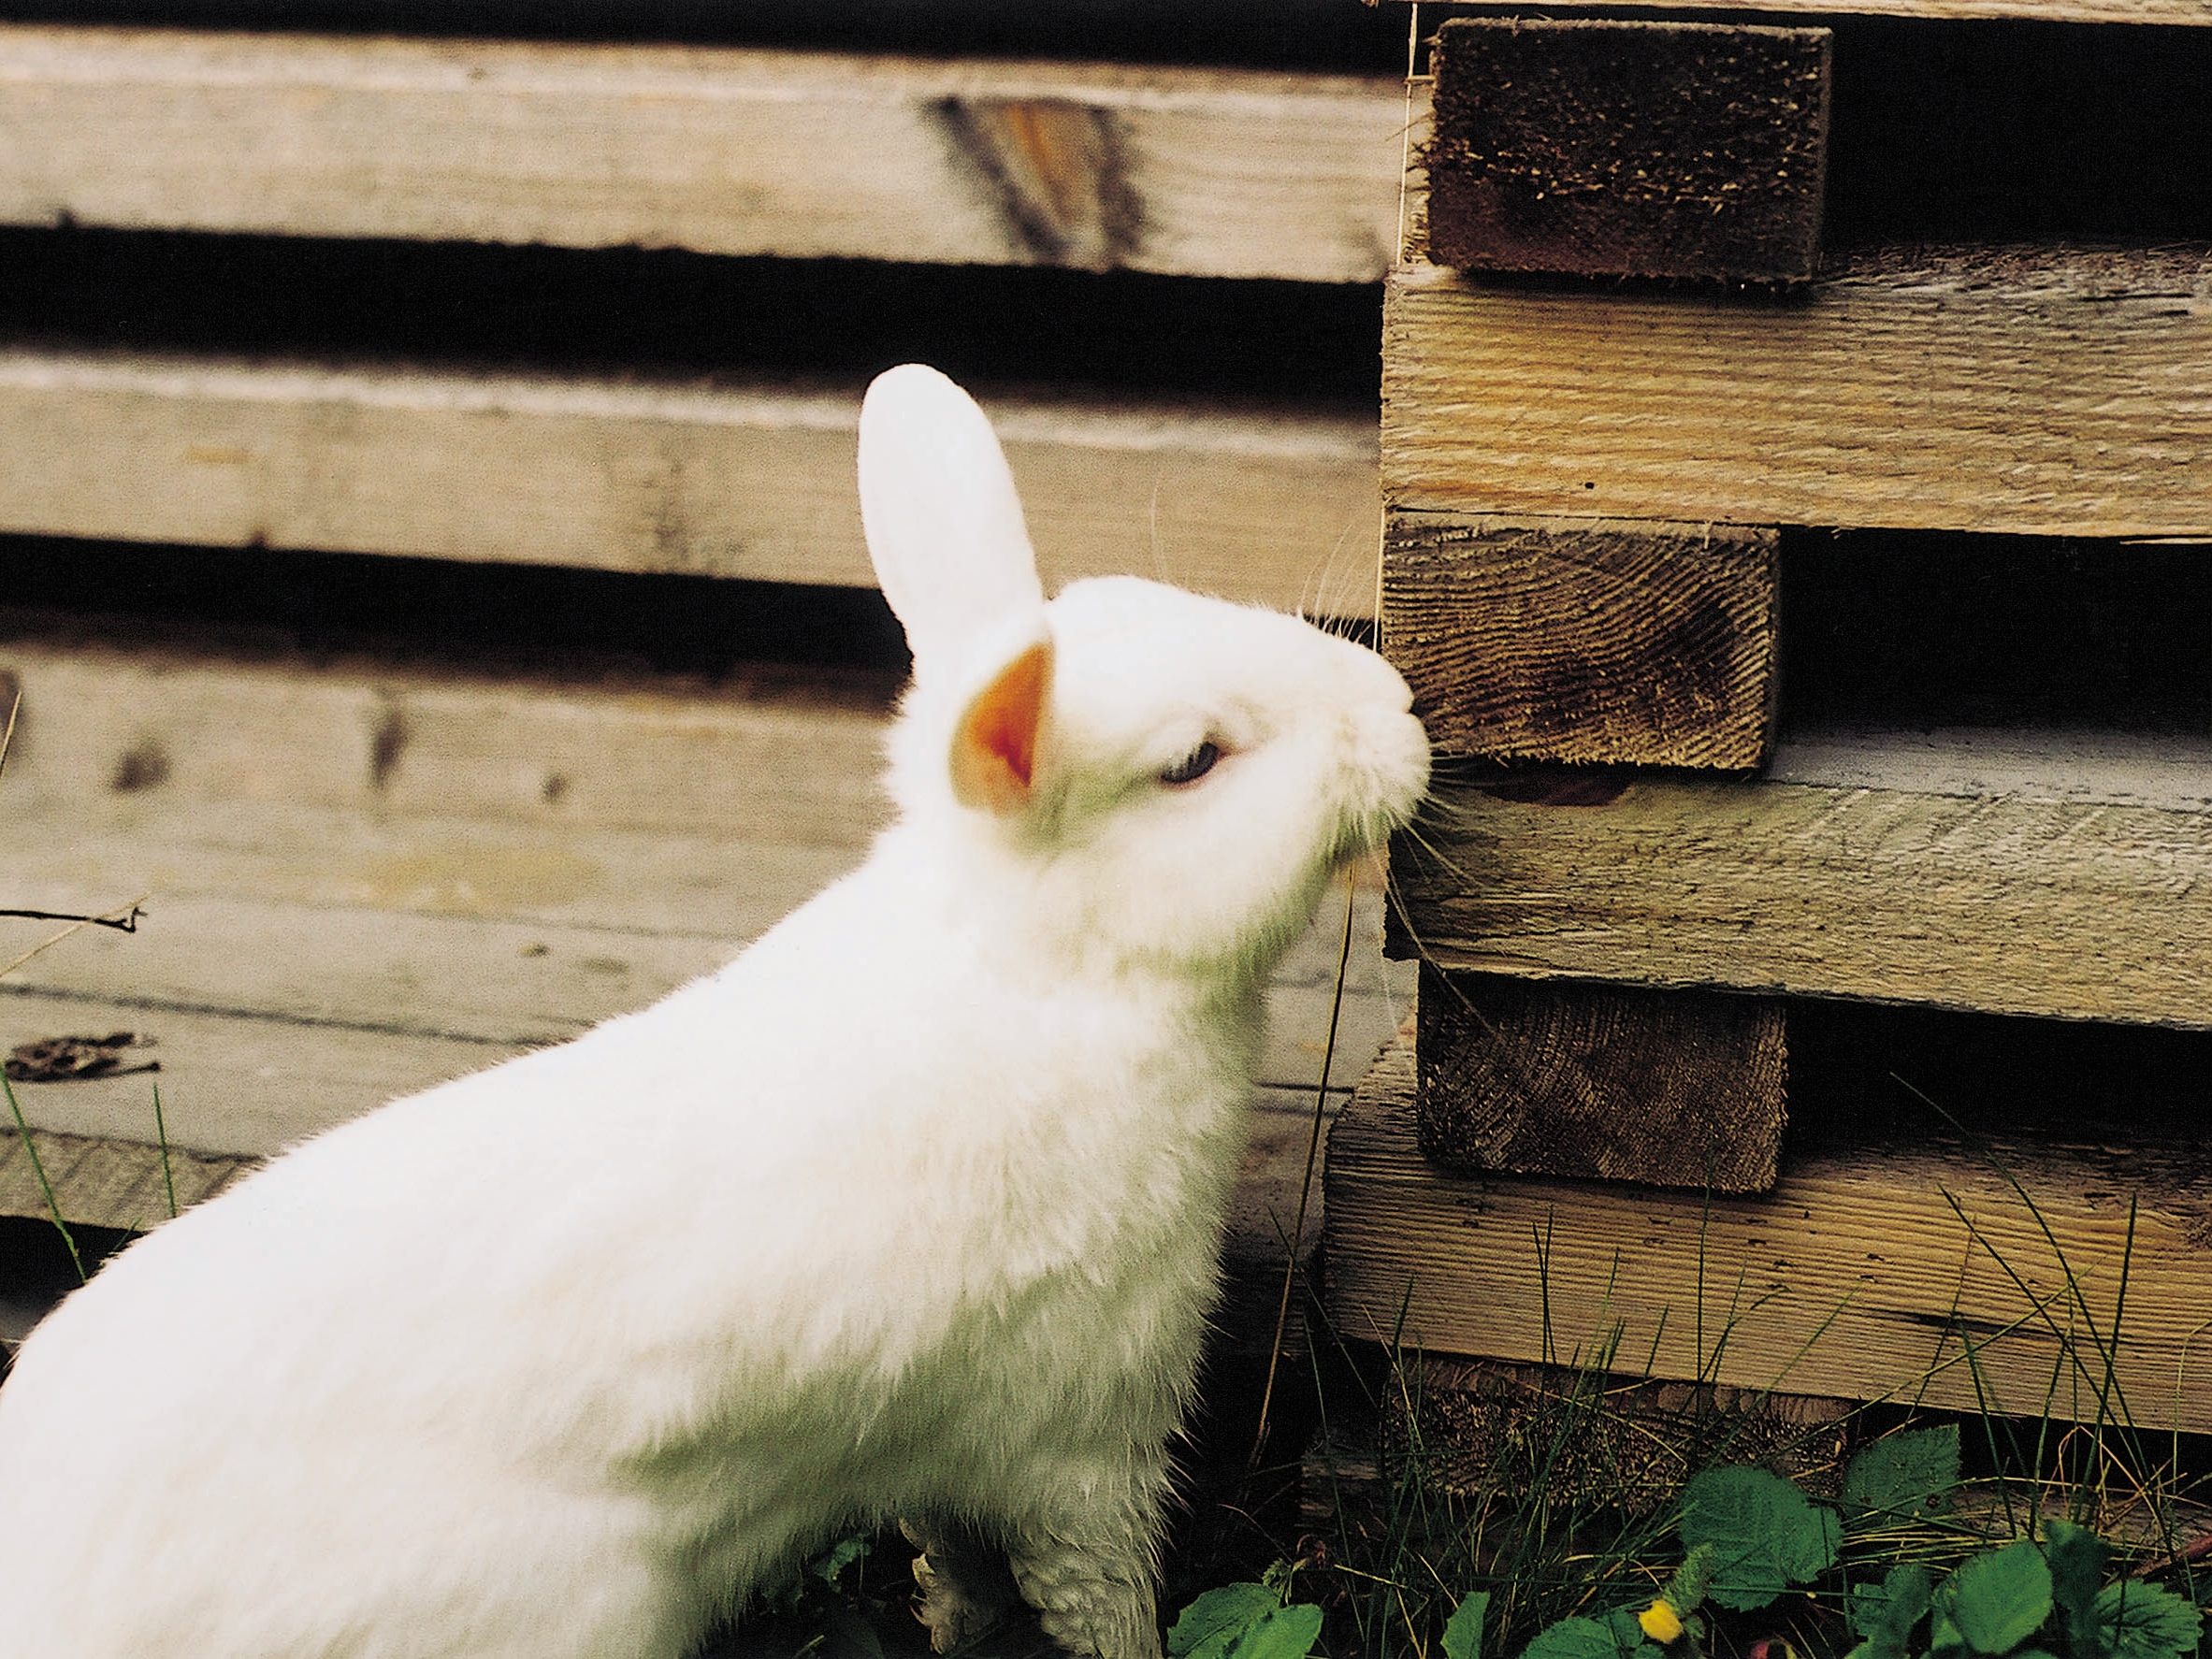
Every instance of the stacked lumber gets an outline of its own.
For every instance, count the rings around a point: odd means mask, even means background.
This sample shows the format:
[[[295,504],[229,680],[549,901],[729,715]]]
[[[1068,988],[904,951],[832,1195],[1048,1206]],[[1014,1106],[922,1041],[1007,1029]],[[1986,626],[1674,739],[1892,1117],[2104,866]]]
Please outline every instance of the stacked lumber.
[[[0,1043],[30,1133],[0,1135],[0,1210],[131,1229],[218,1189],[257,1160],[383,1100],[578,1031],[711,968],[860,858],[880,821],[879,746],[904,658],[870,585],[851,467],[860,391],[873,371],[943,339],[1002,430],[1049,584],[1108,570],[1161,574],[1236,599],[1372,616],[1373,578],[1350,579],[1343,548],[1370,548],[1378,498],[1371,416],[1289,368],[1259,386],[1184,362],[1176,307],[1234,311],[1237,284],[1345,292],[1366,357],[1374,291],[1395,250],[1405,98],[1395,79],[1350,73],[687,46],[0,23],[0,233],[15,277],[0,306],[0,703],[22,707],[0,782],[0,906],[57,916],[142,914],[134,931],[91,927],[32,955],[56,924],[0,918]],[[1339,915],[1285,967],[1236,1233],[1248,1254],[1281,1260],[1329,1022]],[[1328,1109],[1343,1099],[1404,1002],[1375,959],[1358,961]],[[1152,355],[1088,378],[1063,368],[1095,307],[1163,313]],[[901,275],[949,301],[945,323],[869,314]],[[742,642],[709,640],[700,613],[750,616]],[[993,311],[1022,281],[1024,299],[980,351]],[[465,590],[477,638],[444,614]]]
[[[1423,235],[1388,280],[1384,353],[1382,634],[1446,757],[1433,812],[1395,855],[1396,950],[1421,961],[1419,1019],[1336,1125],[1327,1176],[1329,1300],[1347,1332],[1508,1365],[1616,1354],[1667,1381],[2212,1430],[2212,1361],[2200,1341],[2212,1245],[2212,1176],[2200,1128],[2212,1063],[2212,726],[2202,640],[2176,632],[2212,595],[2212,201],[2149,142],[2126,63],[2211,60],[2212,6],[1841,1],[1784,7],[1791,26],[1562,14],[1541,22],[1447,11],[1433,46],[1435,128],[1410,185]],[[1945,63],[1967,108],[2068,81],[2064,166],[1975,151],[1971,179],[1930,178],[1967,153],[1899,119],[1878,90],[1922,60]],[[1949,239],[1928,240],[1930,209],[1973,189],[1986,209]]]

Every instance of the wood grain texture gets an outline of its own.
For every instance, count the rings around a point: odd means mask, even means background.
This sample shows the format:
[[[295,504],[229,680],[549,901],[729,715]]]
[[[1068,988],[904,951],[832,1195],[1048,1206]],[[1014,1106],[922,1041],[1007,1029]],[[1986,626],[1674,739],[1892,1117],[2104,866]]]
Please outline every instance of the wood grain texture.
[[[22,683],[25,709],[0,792],[0,898],[21,907],[98,914],[144,896],[148,916],[135,935],[83,931],[0,978],[0,1054],[25,1042],[131,1030],[152,1038],[172,1135],[199,1151],[263,1154],[387,1099],[578,1031],[716,966],[860,858],[877,824],[882,702],[841,675],[786,674],[713,687],[636,678],[592,685],[363,661],[86,645],[48,637],[0,644],[0,664]],[[1337,907],[1295,945],[1278,973],[1260,1080],[1291,1090],[1319,1081],[1343,916]],[[1380,894],[1370,883],[1359,892],[1359,936],[1332,1086],[1347,1089],[1392,1027],[1409,982],[1379,959]],[[151,1080],[145,1075],[18,1087],[35,1125],[124,1140],[151,1136]],[[0,922],[0,961],[54,933],[53,923]]]
[[[1936,20],[2007,19],[2054,22],[2164,25],[2212,25],[2212,0],[1700,0],[1695,9],[1712,14],[1745,13],[1757,16],[1805,14],[1821,17],[1888,17]],[[1683,10],[1680,0],[1551,0],[1547,11],[1617,10],[1624,7],[1650,10]],[[1442,10],[1512,9],[1519,0],[1433,0]]]
[[[861,386],[673,382],[88,351],[18,346],[0,352],[0,531],[133,541],[309,549],[866,586],[874,582],[860,533],[853,462]],[[1018,479],[1048,584],[1114,570],[1167,575],[1183,584],[1287,609],[1308,601],[1372,613],[1372,579],[1325,582],[1342,546],[1366,544],[1378,508],[1372,417],[1258,404],[1073,400],[981,389]]]
[[[1701,993],[1534,984],[1486,974],[1449,974],[1424,966],[1419,1002],[1417,1120],[1422,1151],[1443,1167],[1469,1172],[1574,1176],[1730,1192],[1765,1191],[1775,1181],[1786,1113],[1787,1047],[1783,1006],[1770,1000]]]
[[[1439,753],[1486,757],[1752,770],[1765,760],[1776,709],[1778,538],[1772,528],[1569,520],[1519,522],[1397,511],[1386,522],[1383,560],[1382,647],[1407,677]]]
[[[1471,270],[1671,278],[1727,283],[1802,282],[1814,277],[1820,247],[1829,103],[1830,39],[1828,30],[1653,22],[1451,18],[1441,24],[1433,51],[1435,128],[1426,149],[1426,255],[1439,265]]]
[[[2212,248],[2096,252],[2052,250],[1877,251],[1843,262],[1802,297],[1763,305],[1654,292],[1554,292],[1490,286],[1424,265],[1403,268],[1389,282],[1384,341],[1383,490],[1393,507],[1479,513],[1644,517],[1682,521],[2212,540]]]
[[[257,1160],[202,1154],[173,1146],[165,1154],[160,1144],[31,1131],[26,1137],[9,1125],[0,1136],[0,1215],[36,1218],[48,1215],[46,1193],[51,1187],[69,1224],[135,1231],[152,1226],[168,1216],[172,1192],[179,1212],[215,1195],[253,1167]]]
[[[1990,1156],[1927,1142],[1827,1155],[1790,1167],[1769,1197],[1655,1192],[1536,1178],[1471,1179],[1439,1173],[1419,1155],[1412,1118],[1412,1059],[1399,1048],[1372,1073],[1333,1128],[1327,1184],[1326,1278],[1330,1313],[1345,1334],[1388,1335],[1403,1311],[1409,1346],[1524,1363],[1618,1350],[1663,1378],[2002,1413],[2095,1417],[2106,1363],[2095,1334],[2113,1332],[2125,1263],[2124,1339],[2112,1353],[2117,1383],[2135,1423],[2200,1432],[2212,1427],[2212,1359],[2202,1340],[2205,1275],[2212,1270],[2212,1164],[2202,1147],[1996,1144]]]
[[[1834,1498],[1852,1435],[1849,1401],[1465,1359],[1409,1352],[1396,1363],[1384,1425],[1384,1455],[1395,1466],[1409,1458],[1437,1490],[1457,1494],[1541,1488],[1554,1502],[1649,1515],[1674,1504],[1689,1476],[1716,1463],[1758,1464],[1783,1475],[1814,1494]]]
[[[526,675],[360,656],[330,656],[245,644],[221,651],[63,638],[31,622],[32,633],[0,634],[0,667],[18,675],[24,698],[6,786],[44,788],[85,801],[137,796],[152,811],[181,801],[244,800],[603,828],[716,832],[749,841],[862,850],[889,815],[877,783],[881,739],[895,685],[889,674],[765,668],[715,681],[632,674]]]
[[[1395,80],[1373,78],[682,48],[9,25],[0,36],[0,224],[687,249],[713,253],[1070,267],[1343,282],[1376,281],[1393,257],[1404,96]]]
[[[1764,781],[1728,781],[1610,773],[1525,777],[1441,790],[1418,844],[1400,847],[1394,872],[1422,951],[1440,966],[1510,974],[1843,998],[1984,1011],[2212,1029],[2212,743],[2191,736],[1933,732],[1808,734],[1781,745]]]

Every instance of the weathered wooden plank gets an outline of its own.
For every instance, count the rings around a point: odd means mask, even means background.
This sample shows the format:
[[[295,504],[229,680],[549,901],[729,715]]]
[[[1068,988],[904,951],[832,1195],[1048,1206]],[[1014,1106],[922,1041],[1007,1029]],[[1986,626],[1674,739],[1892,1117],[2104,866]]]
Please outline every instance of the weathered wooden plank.
[[[1776,711],[1778,537],[1771,527],[1564,520],[1523,522],[1400,512],[1388,515],[1383,559],[1382,637],[1386,652],[1407,676],[1434,744],[1441,754],[1491,757],[1750,770],[1765,759]]]
[[[1424,967],[1419,1002],[1417,1119],[1422,1151],[1445,1167],[1466,1171],[1585,1177],[1731,1192],[1767,1190],[1775,1181],[1785,1122],[1787,1047],[1782,1006],[1770,1000],[1703,993],[1533,984],[1484,974],[1452,974]]]
[[[640,675],[530,678],[361,656],[328,658],[241,644],[224,653],[66,640],[44,631],[0,641],[0,671],[15,673],[22,688],[22,708],[7,779],[9,790],[37,788],[85,801],[134,795],[154,811],[174,801],[240,800],[583,826],[720,833],[731,841],[862,849],[888,814],[878,787],[882,734],[893,688],[889,675],[762,669],[715,684]]]
[[[1653,22],[1453,18],[1439,27],[1432,58],[1435,123],[1426,151],[1426,253],[1436,264],[1472,270],[1695,279],[1727,283],[1809,281],[1819,259],[1829,105],[1830,37],[1827,30]]]
[[[17,347],[0,352],[0,524],[2,531],[224,546],[267,546],[867,586],[874,583],[861,537],[852,469],[860,387],[623,379]],[[1366,543],[1377,508],[1372,416],[1260,405],[1071,400],[987,392],[1051,584],[1084,574],[1131,570],[1283,608],[1320,602],[1371,614],[1372,584],[1322,583],[1340,545]]]
[[[1471,1179],[1439,1173],[1419,1155],[1411,1114],[1412,1059],[1396,1049],[1339,1115],[1331,1138],[1327,1183],[1327,1297],[1338,1329],[1387,1337],[1403,1312],[1408,1343],[1435,1350],[1529,1363],[1611,1351],[1646,1362],[1652,1376],[1749,1388],[2060,1417],[2096,1417],[2108,1358],[2126,1409],[2139,1424],[2212,1429],[2212,1356],[2203,1351],[2204,1287],[2212,1261],[2212,1165],[2202,1147],[1996,1145],[1988,1155],[1922,1141],[1823,1155],[1788,1169],[1770,1197],[1666,1193],[1543,1179]]]
[[[1423,265],[1402,268],[1389,281],[1384,339],[1383,489],[1392,506],[1453,512],[2123,537],[2212,538],[2212,309],[2205,249],[1881,251],[1851,257],[1805,296],[1765,305],[1662,292],[1554,292],[1492,286]]]
[[[1373,281],[1394,255],[1403,91],[1382,78],[863,56],[697,48],[12,25],[0,35],[0,123],[11,136],[0,180],[0,223],[565,245],[675,247],[729,254],[1055,266],[1331,281]]]
[[[0,867],[8,903],[53,910],[101,911],[144,895],[148,915],[134,935],[83,931],[0,978],[0,1054],[35,1040],[129,1031],[152,1040],[127,1058],[159,1061],[160,1073],[17,1087],[34,1123],[74,1132],[137,1139],[151,1135],[152,1083],[161,1083],[172,1135],[199,1150],[264,1154],[352,1114],[646,1003],[689,975],[714,967],[860,858],[853,846],[796,847],[702,831],[685,833],[162,796],[158,790],[94,798],[24,786],[10,766],[0,821]],[[1294,1090],[1316,1082],[1334,994],[1342,910],[1335,899],[1285,960],[1270,998],[1272,1027],[1260,1069],[1266,1085]],[[1356,935],[1332,1086],[1349,1089],[1392,1026],[1409,987],[1379,959],[1380,895],[1369,886],[1359,893]],[[53,933],[51,923],[1,923],[0,960]]]
[[[1810,15],[1831,18],[1885,17],[1946,20],[2010,19],[2051,22],[2175,25],[2212,25],[2212,0],[1700,0],[1694,9],[1706,13],[1768,15]],[[1643,9],[1677,11],[1690,8],[1671,0],[1552,0],[1547,11]],[[1432,0],[1449,10],[1511,9],[1519,0]]]
[[[215,1195],[256,1164],[254,1159],[201,1154],[175,1145],[165,1150],[158,1142],[109,1139],[31,1130],[27,1137],[10,1122],[0,1124],[0,1216],[38,1218],[50,1215],[46,1194],[51,1190],[66,1224],[139,1231],[167,1218],[172,1194],[179,1212]]]
[[[1444,790],[1424,818],[1424,841],[1401,847],[1395,871],[1421,951],[1437,965],[1511,974],[1850,998],[1994,1012],[2212,1029],[2212,743],[2192,736],[1941,732],[1808,734],[1781,745],[1764,781],[1606,773],[1517,777]]]

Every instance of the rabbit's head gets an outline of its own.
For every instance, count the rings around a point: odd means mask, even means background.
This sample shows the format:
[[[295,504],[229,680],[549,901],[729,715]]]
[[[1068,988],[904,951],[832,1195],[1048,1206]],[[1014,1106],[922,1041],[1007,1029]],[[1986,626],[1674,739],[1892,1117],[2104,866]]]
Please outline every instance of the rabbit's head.
[[[860,418],[860,502],[875,570],[915,654],[915,678],[892,738],[891,786],[905,823],[943,839],[947,860],[980,906],[1010,912],[1005,923],[1077,952],[1232,978],[1263,973],[1305,923],[1330,873],[1405,823],[1426,786],[1429,750],[1403,678],[1373,652],[1293,617],[1126,576],[1077,581],[1046,602],[1010,473],[986,418],[962,391],[934,370],[911,365],[887,371],[872,385]]]

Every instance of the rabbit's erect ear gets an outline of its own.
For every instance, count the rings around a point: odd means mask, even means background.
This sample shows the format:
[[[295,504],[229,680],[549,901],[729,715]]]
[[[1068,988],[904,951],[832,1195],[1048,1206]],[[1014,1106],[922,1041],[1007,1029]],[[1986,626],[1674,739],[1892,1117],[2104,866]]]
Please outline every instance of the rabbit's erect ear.
[[[918,665],[956,658],[986,634],[1002,637],[1017,629],[1042,633],[1043,595],[1019,498],[1002,450],[983,412],[960,387],[933,368],[909,364],[885,371],[871,384],[861,409],[859,440],[860,495],[865,535],[880,587],[903,625]]]
[[[971,700],[955,730],[949,763],[954,796],[965,806],[1005,815],[1022,810],[1032,798],[1044,714],[1048,699],[1053,656],[1048,639],[1029,645],[1004,666]]]

